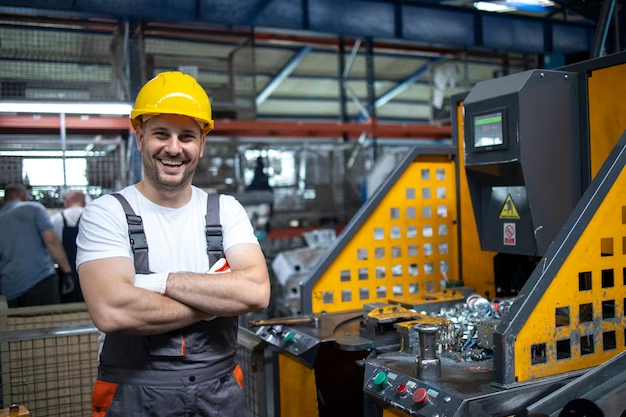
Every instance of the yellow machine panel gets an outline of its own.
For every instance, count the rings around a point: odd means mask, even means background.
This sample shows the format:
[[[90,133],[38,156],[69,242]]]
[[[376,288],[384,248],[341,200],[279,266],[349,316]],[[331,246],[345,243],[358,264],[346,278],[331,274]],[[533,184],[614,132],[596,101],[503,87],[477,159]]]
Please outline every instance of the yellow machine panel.
[[[307,416],[314,417],[318,415],[317,396],[317,392],[314,369],[308,367],[301,363],[297,360],[285,354],[279,354],[279,373],[280,413],[281,417],[298,417]]]
[[[590,137],[593,138],[590,142],[591,178],[594,178],[626,127],[626,82],[626,64],[622,64],[592,71],[588,80],[589,114],[589,125]]]
[[[458,279],[455,165],[448,155],[416,155],[397,179],[391,177],[371,199],[371,213],[365,207],[354,217],[353,222],[362,222],[352,236],[342,234],[328,260],[328,265],[313,285],[311,293],[312,312],[337,312],[362,309],[365,303],[384,302],[390,298],[401,298],[405,300],[417,300],[423,294],[439,291],[441,281],[446,277],[454,280]]]
[[[626,143],[626,134],[609,159],[592,184],[589,191],[564,229],[569,232],[555,242],[558,247],[556,253],[546,255],[531,280],[546,280],[547,287],[543,293],[525,294],[530,305],[536,297],[540,298],[526,319],[519,320],[521,327],[514,343],[514,373],[518,382],[580,370],[602,364],[625,349],[626,343],[626,187],[625,150],[622,143]],[[559,262],[564,258],[562,265],[554,267],[549,264]],[[599,205],[594,211],[593,204]],[[581,233],[576,241],[576,233]]]
[[[457,107],[456,117],[458,145],[459,187],[459,196],[461,213],[459,214],[461,226],[460,234],[462,243],[461,270],[461,276],[465,286],[474,288],[476,292],[484,296],[488,295],[496,296],[493,260],[496,254],[495,252],[482,251],[476,223],[465,170],[464,134],[463,123],[463,106],[460,102]]]

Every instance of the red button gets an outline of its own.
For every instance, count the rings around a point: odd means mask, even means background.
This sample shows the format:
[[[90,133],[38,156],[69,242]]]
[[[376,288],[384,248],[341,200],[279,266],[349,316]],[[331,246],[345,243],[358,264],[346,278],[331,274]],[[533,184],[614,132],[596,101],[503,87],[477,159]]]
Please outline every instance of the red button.
[[[414,402],[419,404],[423,404],[428,402],[428,395],[426,389],[422,388],[418,388],[414,393],[413,396],[413,400]]]
[[[405,384],[400,384],[397,388],[396,390],[398,394],[403,395],[405,395],[407,392],[407,388]]]

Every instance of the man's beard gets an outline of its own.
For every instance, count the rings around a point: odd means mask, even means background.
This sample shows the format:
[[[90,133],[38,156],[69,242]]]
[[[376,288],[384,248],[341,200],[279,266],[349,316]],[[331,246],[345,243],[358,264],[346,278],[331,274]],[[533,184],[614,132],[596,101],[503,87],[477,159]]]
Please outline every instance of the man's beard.
[[[196,166],[192,166],[191,164],[186,164],[185,170],[183,174],[180,178],[176,177],[172,177],[165,174],[159,175],[159,169],[157,164],[161,163],[158,160],[153,158],[152,161],[144,161],[144,172],[147,178],[155,188],[165,191],[174,191],[182,185],[186,184],[190,178],[192,178],[195,172]]]

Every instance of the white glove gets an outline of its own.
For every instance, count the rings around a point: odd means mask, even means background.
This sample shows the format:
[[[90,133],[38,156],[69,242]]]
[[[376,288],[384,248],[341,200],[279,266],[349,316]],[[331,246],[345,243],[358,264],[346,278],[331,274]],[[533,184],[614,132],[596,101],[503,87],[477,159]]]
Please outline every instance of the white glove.
[[[226,259],[225,258],[221,258],[206,272],[210,274],[215,273],[220,273],[231,272],[230,267]]]

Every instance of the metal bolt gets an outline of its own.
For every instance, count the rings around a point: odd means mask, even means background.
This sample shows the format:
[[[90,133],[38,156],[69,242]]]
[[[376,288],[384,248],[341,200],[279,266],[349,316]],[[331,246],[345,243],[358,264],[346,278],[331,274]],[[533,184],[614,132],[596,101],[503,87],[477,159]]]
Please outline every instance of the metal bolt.
[[[540,74],[541,78],[544,78],[544,73],[543,72]]]
[[[566,75],[564,77],[566,81],[568,79],[568,75]]]
[[[443,403],[447,403],[451,401],[451,397],[445,397],[443,401],[445,402]]]

